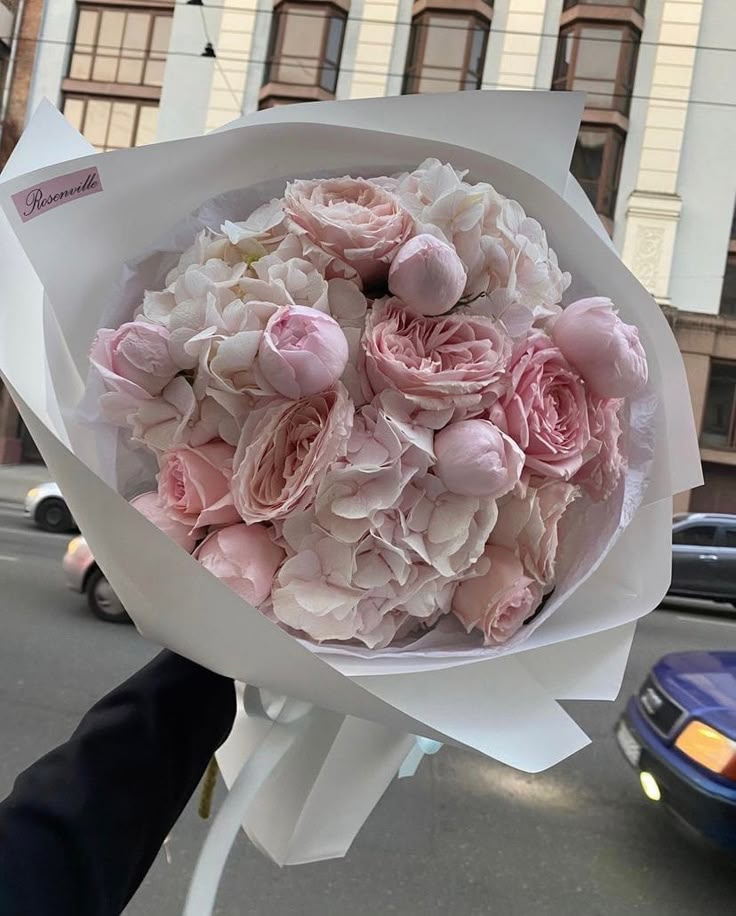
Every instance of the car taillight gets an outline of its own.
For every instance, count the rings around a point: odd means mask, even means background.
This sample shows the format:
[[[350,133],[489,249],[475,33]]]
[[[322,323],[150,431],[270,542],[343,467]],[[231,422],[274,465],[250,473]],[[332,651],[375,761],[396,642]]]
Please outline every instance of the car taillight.
[[[675,741],[675,745],[681,752],[700,765],[717,774],[727,778],[736,780],[736,742],[721,733],[712,727],[695,719],[688,724]]]

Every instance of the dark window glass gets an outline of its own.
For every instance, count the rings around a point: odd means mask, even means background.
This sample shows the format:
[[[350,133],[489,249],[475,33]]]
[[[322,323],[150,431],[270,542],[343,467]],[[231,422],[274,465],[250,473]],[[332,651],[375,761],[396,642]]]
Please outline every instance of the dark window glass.
[[[125,99],[109,98],[78,97],[70,96],[64,100],[64,115],[98,150],[104,151],[142,145],[152,142],[155,138],[158,110],[158,105]]]
[[[327,5],[288,2],[280,5],[274,13],[270,41],[265,81],[300,86],[319,87],[332,94],[336,90],[345,26],[345,13]]]
[[[736,316],[736,210],[735,208],[732,222],[729,249],[724,274],[724,278],[720,308],[721,315]]]
[[[73,79],[161,87],[172,22],[172,13],[144,10],[138,11],[80,5],[68,76]]]
[[[613,217],[618,182],[623,154],[624,137],[616,128],[595,127],[584,125],[579,133],[572,159],[571,170],[583,188],[598,212],[608,217]]]
[[[731,548],[736,548],[736,529],[732,528],[724,529],[724,542],[726,547]]]
[[[705,447],[730,448],[734,447],[734,402],[736,395],[736,363],[716,362],[712,362],[701,437],[701,442]]]
[[[403,91],[407,93],[447,92],[461,90],[472,90],[480,88],[486,53],[489,25],[486,20],[472,15],[447,13],[427,12],[416,17],[412,24]]]
[[[702,525],[681,529],[673,533],[673,543],[679,545],[706,547],[714,545],[716,530],[715,526],[704,526]]]

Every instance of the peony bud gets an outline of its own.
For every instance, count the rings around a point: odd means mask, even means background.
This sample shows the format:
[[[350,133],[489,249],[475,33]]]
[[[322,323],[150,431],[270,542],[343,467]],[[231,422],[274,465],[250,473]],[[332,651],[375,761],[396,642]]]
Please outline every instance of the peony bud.
[[[434,446],[436,458],[436,473],[451,492],[461,495],[482,497],[496,499],[511,491],[520,478],[525,460],[524,454],[517,444],[490,421],[479,418],[451,423],[435,435]]]
[[[555,321],[552,330],[552,336],[556,345],[571,364],[576,367],[595,396],[606,399],[630,397],[640,391],[646,383],[648,375],[646,354],[639,340],[637,327],[623,323],[617,315],[611,300],[601,297],[578,300],[566,307]]]
[[[261,338],[258,354],[258,365],[264,380],[276,391],[284,396],[295,400],[317,394],[329,389],[338,381],[346,367],[348,359],[348,342],[340,326],[333,318],[312,308],[300,306],[286,306],[281,308],[270,318]]]
[[[455,306],[462,295],[466,282],[465,267],[452,246],[428,234],[422,234],[412,238],[401,247],[393,260],[389,273],[389,288],[392,294],[400,299],[411,309],[421,315],[436,316],[443,314]]]

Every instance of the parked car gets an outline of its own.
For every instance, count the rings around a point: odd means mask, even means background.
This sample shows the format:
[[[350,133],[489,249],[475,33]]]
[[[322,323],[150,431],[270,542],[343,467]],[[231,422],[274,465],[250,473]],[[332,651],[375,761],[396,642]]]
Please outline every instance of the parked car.
[[[55,533],[67,533],[78,529],[57,484],[53,482],[39,484],[28,491],[25,500],[25,513],[43,530]]]
[[[115,593],[104,574],[97,564],[91,551],[84,537],[78,535],[69,542],[63,561],[63,566],[68,587],[77,592],[86,594],[89,607],[93,614],[106,622],[119,623],[129,623],[130,619],[121,602]]]
[[[642,789],[649,799],[659,802],[704,837],[724,848],[736,850],[736,652],[718,651],[696,651],[668,655],[655,664],[638,693],[631,698],[616,728],[618,745],[631,766],[637,771]]]
[[[671,596],[702,598],[736,605],[736,515],[698,513],[676,517],[673,523],[672,580],[669,592]]]

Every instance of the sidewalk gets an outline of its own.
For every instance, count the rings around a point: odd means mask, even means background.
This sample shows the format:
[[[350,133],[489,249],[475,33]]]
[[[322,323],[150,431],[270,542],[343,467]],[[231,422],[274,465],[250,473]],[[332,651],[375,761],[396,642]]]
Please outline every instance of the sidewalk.
[[[49,481],[51,477],[46,467],[40,464],[27,464],[23,465],[0,465],[0,500],[10,500],[22,502],[28,490],[32,487],[42,482]]]

